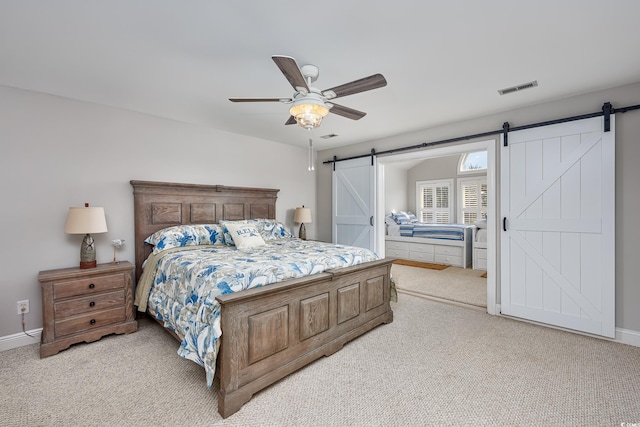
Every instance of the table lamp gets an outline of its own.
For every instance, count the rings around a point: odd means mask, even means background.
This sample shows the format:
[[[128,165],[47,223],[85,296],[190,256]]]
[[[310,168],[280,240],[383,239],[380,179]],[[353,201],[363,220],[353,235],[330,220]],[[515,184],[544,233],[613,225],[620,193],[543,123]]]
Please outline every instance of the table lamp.
[[[300,223],[299,238],[306,241],[306,228],[304,223],[312,223],[311,212],[311,208],[305,208],[304,205],[295,209],[294,218],[294,223]]]
[[[80,269],[96,268],[96,252],[94,240],[90,233],[103,233],[108,231],[103,207],[90,207],[86,202],[84,207],[70,207],[65,228],[65,234],[85,234],[80,251]]]

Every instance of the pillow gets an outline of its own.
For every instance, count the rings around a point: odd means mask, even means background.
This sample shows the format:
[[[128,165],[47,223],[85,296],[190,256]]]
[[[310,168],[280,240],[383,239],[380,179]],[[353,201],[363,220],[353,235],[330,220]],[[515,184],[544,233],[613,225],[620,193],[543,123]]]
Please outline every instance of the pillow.
[[[474,224],[476,227],[481,228],[487,228],[487,219],[480,219],[482,220],[475,221]]]
[[[395,213],[393,214],[393,218],[396,223],[401,225],[404,224],[409,224],[411,221],[409,216],[404,212],[398,212],[400,213]]]
[[[257,227],[262,237],[265,241],[286,238],[294,238],[295,236],[280,222],[274,219],[257,219]]]
[[[153,252],[154,254],[170,248],[198,245],[205,245],[224,244],[222,227],[217,224],[192,224],[188,225],[182,225],[161,229],[145,239],[145,244],[154,245]]]
[[[393,214],[387,214],[385,217],[385,224],[388,225],[397,225],[397,224],[393,218]]]
[[[408,211],[409,212],[402,212],[406,214],[409,219],[411,223],[415,223],[419,222],[418,218],[412,212]]]
[[[264,246],[265,242],[261,236],[257,228],[254,224],[248,224],[228,223],[224,225],[233,242],[238,249],[243,249]]]
[[[226,227],[229,224],[250,224],[255,226],[260,234],[264,241],[286,238],[294,238],[295,236],[280,222],[274,219],[247,219],[249,220],[225,221],[220,221],[224,235],[224,243],[228,245],[234,245],[233,240]]]

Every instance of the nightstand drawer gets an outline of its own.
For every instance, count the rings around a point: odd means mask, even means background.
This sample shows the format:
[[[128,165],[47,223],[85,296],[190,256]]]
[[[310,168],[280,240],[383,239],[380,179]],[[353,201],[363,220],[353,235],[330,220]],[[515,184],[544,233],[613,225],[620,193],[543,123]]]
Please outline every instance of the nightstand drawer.
[[[85,332],[89,330],[116,323],[125,321],[125,306],[116,308],[112,309],[70,318],[55,322],[55,334],[56,338],[81,332]]]
[[[57,299],[86,294],[116,289],[124,287],[124,276],[123,272],[118,274],[108,275],[84,279],[80,279],[54,283],[53,286],[53,297]]]
[[[125,304],[125,294],[123,289],[118,291],[105,293],[67,300],[54,303],[54,310],[56,319],[60,319],[84,313],[98,311],[118,307],[123,307]]]

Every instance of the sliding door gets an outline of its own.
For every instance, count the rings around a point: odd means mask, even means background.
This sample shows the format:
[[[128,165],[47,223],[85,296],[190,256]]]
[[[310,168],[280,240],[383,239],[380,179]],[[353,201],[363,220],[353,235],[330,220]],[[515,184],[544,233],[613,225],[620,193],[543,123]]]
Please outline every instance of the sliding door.
[[[375,161],[371,157],[342,161],[334,163],[335,169],[333,173],[333,243],[362,247],[374,250],[375,242],[374,238],[375,230],[374,223],[375,201]]]
[[[615,185],[614,179],[615,121],[611,116],[611,131],[603,131],[603,117],[588,119],[508,133],[508,146],[502,147],[501,164],[501,270],[501,310],[504,314],[608,337],[615,337],[614,203]]]

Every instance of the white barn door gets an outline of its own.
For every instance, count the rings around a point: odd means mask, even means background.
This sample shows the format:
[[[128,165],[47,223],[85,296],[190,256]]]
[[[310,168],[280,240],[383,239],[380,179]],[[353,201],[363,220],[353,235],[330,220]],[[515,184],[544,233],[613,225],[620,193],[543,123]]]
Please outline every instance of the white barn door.
[[[342,161],[334,163],[335,167],[333,174],[333,224],[332,237],[334,243],[356,246],[374,250],[375,242],[374,238],[375,186],[375,160],[373,166],[371,157]]]
[[[608,337],[615,337],[614,205],[615,183],[614,176],[615,120],[611,115],[611,131],[603,131],[603,117],[598,117],[508,133],[508,146],[501,149],[501,254],[501,310],[503,314]]]

